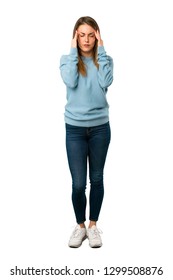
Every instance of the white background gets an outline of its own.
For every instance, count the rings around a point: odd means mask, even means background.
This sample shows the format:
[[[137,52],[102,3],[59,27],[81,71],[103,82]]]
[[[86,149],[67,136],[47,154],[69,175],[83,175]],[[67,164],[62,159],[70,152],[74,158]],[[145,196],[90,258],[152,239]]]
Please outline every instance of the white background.
[[[173,211],[172,194],[173,180],[172,176],[173,166],[173,48],[172,34],[173,18],[172,0],[148,0],[86,1],[25,0],[7,1],[0,3],[0,113],[0,173],[1,192],[0,196],[1,234],[1,279],[13,279],[10,275],[10,269],[17,265],[20,268],[34,267],[39,268],[62,268],[66,265],[70,268],[87,268],[100,269],[100,273],[96,273],[95,279],[105,278],[103,268],[107,266],[163,266],[164,276],[133,276],[137,279],[171,279],[173,275],[172,268],[173,233],[172,228],[172,215]],[[106,51],[114,60],[114,81],[108,91],[108,100],[110,107],[110,120],[112,132],[112,138],[105,169],[105,196],[98,225],[102,230],[103,247],[96,250],[89,248],[87,239],[79,249],[68,248],[67,244],[75,223],[75,219],[71,202],[71,179],[68,168],[65,147],[64,108],[66,101],[65,87],[59,73],[60,55],[69,53],[73,27],[78,18],[86,15],[94,17],[99,24]],[[58,279],[58,276],[44,277],[36,276],[40,279]],[[20,276],[14,279],[33,279],[33,277]],[[87,275],[84,279],[95,278]],[[116,279],[126,279],[125,275]],[[134,277],[127,276],[127,280]]]

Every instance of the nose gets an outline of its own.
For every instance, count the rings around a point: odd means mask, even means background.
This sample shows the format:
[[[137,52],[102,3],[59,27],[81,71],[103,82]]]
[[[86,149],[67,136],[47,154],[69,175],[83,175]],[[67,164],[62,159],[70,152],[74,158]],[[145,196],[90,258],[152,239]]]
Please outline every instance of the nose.
[[[89,40],[89,36],[87,34],[85,37],[85,42],[88,42]]]

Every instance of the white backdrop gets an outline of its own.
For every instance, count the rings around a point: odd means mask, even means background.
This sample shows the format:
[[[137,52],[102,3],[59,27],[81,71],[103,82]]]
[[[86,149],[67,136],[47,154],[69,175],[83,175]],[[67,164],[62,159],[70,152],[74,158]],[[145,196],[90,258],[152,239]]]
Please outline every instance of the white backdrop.
[[[95,268],[95,278],[104,277],[104,266],[151,266],[163,267],[164,274],[157,279],[171,279],[172,251],[172,217],[173,207],[172,203],[173,137],[173,54],[172,29],[173,23],[171,1],[141,0],[89,1],[21,0],[12,1],[8,0],[0,3],[0,50],[0,77],[0,133],[1,193],[0,197],[1,233],[1,279],[13,279],[9,271],[16,266],[23,268],[31,267],[40,268],[62,268],[66,265],[70,268]],[[106,51],[114,60],[114,81],[108,92],[112,138],[105,169],[105,195],[98,225],[102,230],[103,247],[96,250],[89,248],[87,239],[77,250],[68,248],[67,244],[75,223],[75,219],[71,202],[71,180],[68,168],[65,149],[64,108],[66,101],[65,87],[59,74],[59,61],[61,54],[69,54],[73,26],[78,18],[86,15],[94,17],[99,24]],[[59,276],[44,276],[40,279],[54,279]],[[32,276],[21,276],[21,279],[33,279]],[[119,279],[126,279],[126,276],[118,275]],[[149,276],[142,276],[144,280]]]

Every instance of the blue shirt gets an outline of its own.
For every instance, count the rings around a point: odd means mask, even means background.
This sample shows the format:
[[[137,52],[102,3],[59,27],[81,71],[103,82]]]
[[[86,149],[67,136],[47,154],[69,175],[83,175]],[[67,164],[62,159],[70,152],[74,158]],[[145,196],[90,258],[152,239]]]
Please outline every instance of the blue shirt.
[[[98,60],[99,68],[98,70],[93,61],[92,57],[82,57],[87,69],[87,76],[82,76],[78,71],[77,65],[78,63],[78,55],[77,48],[71,48],[69,55],[63,55],[60,60],[60,68],[61,76],[66,86],[67,92],[67,103],[65,107],[65,122],[71,125],[89,127],[100,125],[105,123],[109,121],[109,106],[106,97],[108,87],[112,84],[113,80],[113,61],[111,57],[107,55],[103,46],[98,46]]]

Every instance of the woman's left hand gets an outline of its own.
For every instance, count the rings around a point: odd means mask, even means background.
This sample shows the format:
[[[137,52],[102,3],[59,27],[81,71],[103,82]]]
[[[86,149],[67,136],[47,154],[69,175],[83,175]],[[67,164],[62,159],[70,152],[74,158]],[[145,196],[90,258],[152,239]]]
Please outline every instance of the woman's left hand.
[[[101,36],[98,30],[95,32],[95,36],[98,41],[98,46],[103,46],[103,39],[102,41]]]

